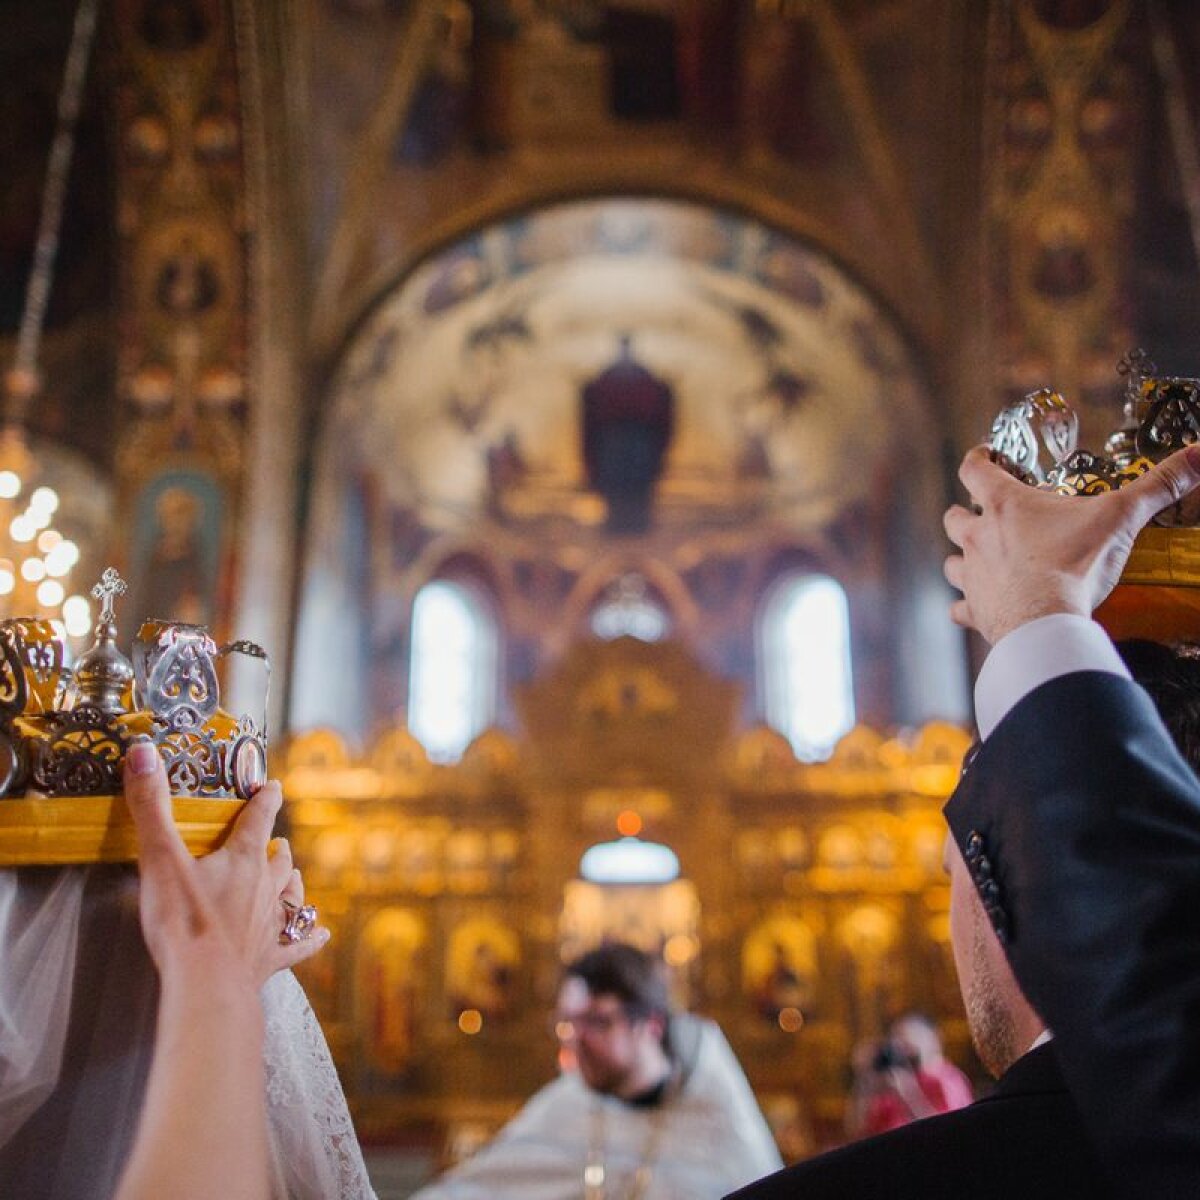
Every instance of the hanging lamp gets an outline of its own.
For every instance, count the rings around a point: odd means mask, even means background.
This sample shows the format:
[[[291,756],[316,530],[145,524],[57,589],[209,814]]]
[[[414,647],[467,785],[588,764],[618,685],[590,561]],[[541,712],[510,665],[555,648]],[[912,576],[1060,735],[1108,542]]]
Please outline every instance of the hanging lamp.
[[[47,478],[47,462],[41,461],[29,439],[26,424],[31,405],[41,393],[40,350],[59,243],[66,190],[74,149],[76,128],[97,22],[99,0],[81,0],[76,14],[58,102],[56,127],[50,150],[33,259],[18,330],[14,360],[4,377],[3,419],[0,428],[0,616],[35,616],[52,621],[61,632],[76,637],[86,634],[92,621],[88,599],[70,592],[71,573],[81,557],[80,547],[56,528],[60,497]]]

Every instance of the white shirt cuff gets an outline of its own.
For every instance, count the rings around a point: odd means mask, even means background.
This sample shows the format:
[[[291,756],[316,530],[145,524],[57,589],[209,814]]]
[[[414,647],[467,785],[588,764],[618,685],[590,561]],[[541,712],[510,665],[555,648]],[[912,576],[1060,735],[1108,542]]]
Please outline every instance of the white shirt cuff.
[[[980,738],[985,740],[1009,711],[1028,694],[1044,683],[1065,674],[1087,670],[1102,671],[1130,678],[1130,674],[1103,628],[1093,620],[1074,614],[1059,613],[1036,619],[1018,627],[1003,637],[988,654],[975,684],[975,711]]]
[[[1043,1029],[1042,1031],[1029,1047],[1026,1053],[1032,1052],[1035,1049],[1053,1040],[1053,1033],[1048,1029]]]

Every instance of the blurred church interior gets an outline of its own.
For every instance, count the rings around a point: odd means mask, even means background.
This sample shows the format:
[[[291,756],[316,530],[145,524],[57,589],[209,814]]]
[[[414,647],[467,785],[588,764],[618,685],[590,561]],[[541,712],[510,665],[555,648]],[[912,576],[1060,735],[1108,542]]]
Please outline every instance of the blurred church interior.
[[[272,772],[284,778],[292,843],[334,942],[303,974],[385,1192],[478,1144],[556,1070],[547,1020],[562,959],[615,936],[664,952],[681,1002],[720,1021],[789,1159],[842,1138],[853,1047],[911,1007],[936,1016],[953,1058],[976,1075],[949,953],[940,810],[970,739],[970,673],[980,654],[949,622],[940,513],[955,493],[954,465],[1005,403],[1049,384],[1077,406],[1087,447],[1120,424],[1122,354],[1139,345],[1169,374],[1200,375],[1200,7],[1166,0],[93,0],[4,0],[1,85],[0,344],[7,373],[0,453],[0,608],[60,620],[71,637],[88,630],[91,582],[111,562],[129,579],[125,639],[145,615],[175,618],[262,643],[272,655]],[[96,35],[76,64],[80,101],[69,164],[50,158],[71,33],[92,8]]]

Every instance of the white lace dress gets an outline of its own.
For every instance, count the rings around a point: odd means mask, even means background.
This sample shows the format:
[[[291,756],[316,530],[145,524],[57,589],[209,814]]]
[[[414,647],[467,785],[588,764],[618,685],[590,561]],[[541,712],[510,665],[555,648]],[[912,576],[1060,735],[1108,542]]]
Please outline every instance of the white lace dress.
[[[134,1135],[152,1051],[158,991],[156,972],[142,941],[136,906],[136,873],[127,867],[0,870],[0,1195],[28,1200],[100,1200],[114,1191]],[[275,976],[264,989],[266,1086],[274,1166],[273,1192],[276,1200],[374,1200],[344,1097],[322,1031],[298,982],[289,971]],[[213,1047],[214,1070],[220,1070],[221,1047]]]
[[[264,989],[266,1090],[274,1160],[276,1196],[292,1199],[304,1197],[356,1200],[373,1196],[343,1092],[322,1030],[301,986],[290,971],[276,974]]]

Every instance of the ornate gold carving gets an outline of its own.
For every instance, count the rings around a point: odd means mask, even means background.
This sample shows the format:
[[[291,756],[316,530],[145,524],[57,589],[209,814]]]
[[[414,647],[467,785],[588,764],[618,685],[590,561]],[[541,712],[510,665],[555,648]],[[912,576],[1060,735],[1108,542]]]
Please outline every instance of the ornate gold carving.
[[[846,737],[830,763],[802,766],[769,729],[733,735],[723,685],[670,646],[578,646],[522,699],[536,726],[520,738],[489,732],[476,743],[489,761],[430,767],[405,730],[385,731],[366,755],[356,755],[330,730],[297,737],[289,753],[285,790],[291,798],[294,851],[308,863],[309,886],[324,908],[346,912],[338,930],[354,969],[352,992],[325,984],[314,992],[323,1024],[342,1033],[332,1041],[351,1101],[369,1106],[380,1132],[433,1113],[450,1121],[461,1100],[416,1085],[380,1103],[371,1090],[381,1074],[419,1080],[433,1064],[468,1071],[482,1047],[513,1046],[532,1087],[551,1066],[539,1048],[560,962],[608,937],[627,938],[663,952],[676,971],[677,993],[718,1016],[759,1089],[803,1087],[818,1109],[839,1116],[850,1047],[906,1004],[921,1004],[945,1019],[957,1014],[957,1000],[943,978],[945,893],[940,806],[955,782],[969,735],[940,722],[901,738],[862,727]],[[605,887],[577,878],[577,863],[588,845],[613,838],[615,820],[636,812],[648,836],[677,850],[686,877],[662,886]],[[596,683],[633,665],[668,683],[677,700],[667,717],[635,704],[614,723],[580,723],[578,702]],[[698,728],[712,744],[686,743],[693,763],[677,757],[675,741]],[[631,752],[605,758],[603,748],[611,738]]]
[[[196,0],[180,5],[151,5],[122,0],[115,27],[122,69],[117,94],[120,296],[123,338],[118,387],[127,408],[116,455],[122,491],[118,501],[127,525],[134,528],[133,509],[158,474],[181,470],[201,473],[217,482],[225,519],[216,536],[223,546],[236,526],[242,482],[248,391],[249,243],[237,64],[230,0]],[[144,589],[139,554],[134,550],[132,584],[137,595]],[[223,636],[230,613],[218,611],[206,615]],[[228,569],[214,598],[236,595]],[[232,569],[237,558],[221,554],[221,565]]]
[[[1102,90],[1109,108],[1118,115],[1127,98],[1128,82],[1118,51],[1130,10],[1128,0],[1115,0],[1097,20],[1080,29],[1065,29],[1042,21],[1032,0],[1017,0],[1013,6],[994,6],[990,36],[992,60],[987,119],[993,153],[987,156],[1000,294],[997,311],[1011,314],[1010,326],[994,330],[1001,344],[1013,347],[1001,387],[1004,392],[1027,388],[1030,365],[1041,364],[1071,393],[1078,394],[1096,383],[1098,359],[1129,335],[1115,315],[1124,284],[1121,223],[1133,204],[1129,182],[1134,174],[1128,142],[1111,112],[1102,127],[1116,132],[1101,139],[1091,134],[1101,116],[1093,95]]]

